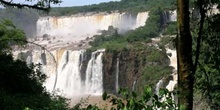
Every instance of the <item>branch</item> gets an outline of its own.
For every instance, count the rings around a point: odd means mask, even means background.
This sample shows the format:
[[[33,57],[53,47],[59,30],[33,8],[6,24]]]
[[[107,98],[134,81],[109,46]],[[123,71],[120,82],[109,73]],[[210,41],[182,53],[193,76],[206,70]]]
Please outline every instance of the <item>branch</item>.
[[[204,9],[203,4],[204,3],[199,3],[199,7],[200,13],[201,16],[199,29],[197,43],[196,50],[196,54],[195,61],[192,73],[194,75],[196,71],[198,63],[198,61],[200,53],[201,41],[203,28],[205,17],[206,10]]]
[[[207,73],[205,68],[202,64],[198,62],[199,65],[201,69],[201,71],[203,71],[207,81],[206,90],[207,88],[207,94],[206,94],[208,97],[210,101],[209,103],[211,104],[212,102],[212,97],[210,93],[211,87],[210,83],[211,83],[209,79],[209,77],[208,73]]]
[[[33,44],[42,48],[42,49],[47,51],[52,57],[56,65],[55,64],[56,68],[55,66],[56,70],[56,76],[54,85],[53,90],[54,93],[55,91],[56,84],[57,82],[58,72],[57,67],[58,69],[58,64],[54,56],[49,50],[42,46],[36,43],[29,41],[28,41],[24,39],[12,39],[8,38],[10,39],[0,39],[0,41],[12,41],[19,42],[17,41],[21,42]]]
[[[46,6],[48,7],[43,7],[37,4],[33,5],[26,4],[22,4],[18,3],[8,2],[4,0],[0,0],[0,3],[3,5],[12,7],[23,8],[25,7],[39,10],[48,11],[50,10],[50,5]]]

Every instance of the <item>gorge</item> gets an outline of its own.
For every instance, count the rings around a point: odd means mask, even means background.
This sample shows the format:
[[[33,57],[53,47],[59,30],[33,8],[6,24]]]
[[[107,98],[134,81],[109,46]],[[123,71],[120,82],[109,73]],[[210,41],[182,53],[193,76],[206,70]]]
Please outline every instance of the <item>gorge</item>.
[[[145,109],[162,110],[173,110],[184,109],[184,105],[196,110],[206,109],[207,110],[216,110],[220,109],[219,80],[219,49],[220,45],[219,34],[219,27],[220,17],[218,12],[220,5],[216,0],[208,2],[193,1],[179,2],[172,0],[121,0],[83,6],[58,7],[54,7],[46,2],[57,1],[57,0],[41,0],[35,5],[25,3],[28,2],[33,3],[37,1],[26,0],[20,4],[13,4],[13,1],[6,1],[6,5],[1,0],[0,17],[0,88],[0,110],[57,110],[102,109],[109,110],[116,109],[141,110]],[[45,12],[38,9],[31,9],[39,6],[45,2],[44,6],[49,6],[49,11]],[[181,60],[190,60],[186,62]]]
[[[75,96],[92,95],[101,95],[105,90],[109,93],[117,94],[118,88],[127,88],[134,91],[141,91],[144,85],[149,84],[155,85],[162,78],[167,76],[172,73],[172,69],[169,66],[169,59],[166,53],[166,49],[157,46],[162,44],[159,42],[155,42],[140,44],[142,48],[131,47],[121,50],[112,51],[107,49],[100,49],[93,51],[87,50],[87,46],[80,48],[74,48],[79,46],[79,44],[84,45],[87,39],[94,39],[92,35],[100,34],[101,30],[107,30],[111,26],[117,29],[118,33],[122,34],[128,31],[145,25],[145,23],[148,18],[148,12],[142,12],[135,14],[113,12],[109,14],[110,13],[90,13],[83,15],[77,15],[57,17],[42,17],[37,20],[37,34],[38,38],[32,39],[28,39],[34,42],[45,47],[48,51],[45,50],[37,46],[31,45],[21,53],[17,54],[18,58],[25,60],[29,64],[32,62],[36,64],[38,63],[42,64],[40,70],[48,76],[44,85],[48,91],[57,93],[68,98],[71,98]],[[165,15],[165,12],[162,16],[166,18],[165,22],[169,21],[171,15]],[[155,72],[166,70],[158,74],[151,73],[152,69],[156,69]],[[164,85],[164,86],[168,85],[169,81],[168,79]],[[161,67],[157,69],[158,64]],[[175,84],[173,82],[171,89]],[[163,88],[161,86],[156,88]]]

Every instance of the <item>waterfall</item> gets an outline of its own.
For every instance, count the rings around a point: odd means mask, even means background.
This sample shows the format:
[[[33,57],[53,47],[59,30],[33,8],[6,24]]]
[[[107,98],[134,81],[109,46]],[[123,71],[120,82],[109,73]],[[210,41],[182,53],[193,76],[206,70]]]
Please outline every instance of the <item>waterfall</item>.
[[[55,89],[59,91],[63,94],[69,96],[77,95],[82,93],[83,90],[82,85],[83,87],[82,83],[80,71],[80,64],[81,66],[80,58],[81,54],[85,51],[81,50],[77,51],[73,51],[67,50],[69,51],[65,51],[62,57],[61,62],[58,66],[58,72],[57,83]]]
[[[168,91],[173,91],[174,89],[174,87],[177,83],[177,72],[176,74],[177,68],[177,59],[176,50],[172,50],[168,48],[166,48],[166,53],[170,53],[171,55],[172,56],[168,56],[170,60],[170,66],[174,67],[172,75],[173,79],[172,81],[171,79],[166,87],[166,89],[170,90]]]
[[[168,55],[168,56],[170,60],[170,66],[174,67],[173,72],[171,75],[163,77],[156,85],[155,94],[159,96],[159,92],[160,88],[165,88],[169,91],[171,92],[173,91],[175,86],[177,83],[177,72],[176,74],[177,66],[177,61],[176,50],[172,50],[168,48],[168,44],[164,46],[166,47],[166,52],[167,54],[171,54],[172,55]],[[164,95],[162,96],[160,96],[160,101],[166,101],[166,97],[168,96]],[[172,100],[175,101],[175,97],[173,93],[171,93]],[[157,108],[155,109],[161,110],[161,108]]]
[[[32,62],[32,57],[30,56],[28,56],[26,60],[27,65],[30,65]]]
[[[177,70],[177,59],[176,50],[172,50],[168,48],[166,48],[166,52],[167,54],[170,53],[171,55],[172,56],[168,56],[170,60],[170,66],[174,67],[175,70]]]
[[[100,50],[93,52],[91,56],[91,60],[90,58],[86,71],[86,75],[85,88],[87,93],[91,93],[95,95],[101,95],[103,92],[103,76],[102,69],[103,65],[102,62],[102,58],[103,52],[106,50]]]
[[[173,10],[175,11],[169,11],[170,17],[170,21],[177,21],[177,10]]]
[[[69,61],[69,51],[64,51],[63,56],[62,55],[61,60],[58,66],[59,68],[58,69],[58,73],[62,72],[65,68],[67,64]]]
[[[84,59],[84,58],[86,51],[84,50],[64,50],[60,49],[62,50],[55,50],[50,53],[40,50],[34,50],[29,54],[28,55],[26,59],[27,64],[29,64],[33,62],[35,64],[44,64],[40,66],[41,70],[41,72],[46,74],[47,76],[46,82],[43,84],[46,88],[46,90],[50,92],[54,92],[60,95],[64,96],[68,98],[73,96],[88,95],[102,95],[103,91],[103,75],[102,70],[103,72],[102,56],[105,50],[101,49],[91,53],[91,59],[89,59],[88,64],[83,64],[86,59]],[[85,73],[80,73],[82,72],[81,70],[83,65],[87,65],[87,67]],[[18,56],[16,53],[15,57]],[[85,79],[83,78],[81,77],[85,77]]]
[[[166,89],[170,90],[168,91],[173,91],[175,86],[177,83],[174,79],[174,81],[172,80],[171,79],[166,87]]]
[[[160,80],[159,81],[156,85],[155,92],[155,94],[159,95],[159,92],[160,88],[163,88],[163,80],[162,79]]]
[[[139,12],[136,18],[136,24],[133,28],[133,29],[137,28],[141,26],[144,26],[146,21],[148,18],[149,17],[148,12]]]
[[[163,11],[162,14],[162,23],[163,27],[165,24],[166,26],[169,21],[169,19],[167,15],[167,11]]]
[[[119,89],[119,58],[117,58],[116,71],[116,79],[115,86],[116,88],[115,89],[117,93]]]
[[[134,78],[134,81],[132,85],[132,91],[136,90],[135,89],[136,83],[136,81],[137,83],[136,78]]]
[[[170,60],[170,66],[174,67],[173,72],[170,76],[172,77],[172,79],[168,79],[168,84],[166,85],[162,84],[165,82],[163,80],[167,78],[165,78],[162,79],[157,83],[156,88],[156,93],[160,92],[159,91],[159,88],[165,88],[169,90],[169,91],[173,91],[174,89],[174,87],[177,83],[177,72],[176,74],[177,66],[177,61],[176,50],[172,50],[168,48],[166,48],[166,52],[167,54],[171,54],[170,56],[168,55],[168,56]]]
[[[52,36],[63,36],[67,37],[72,38],[72,41],[77,38],[80,39],[92,36],[98,33],[97,31],[102,30],[107,30],[109,26],[114,26],[112,27],[118,28],[118,32],[127,31],[131,29],[134,29],[141,26],[144,26],[146,21],[148,17],[148,12],[143,12],[136,14],[138,15],[134,15],[127,13],[123,13],[114,12],[110,13],[103,13],[80,15],[65,16],[59,17],[40,17],[37,22],[37,36],[41,36],[45,34],[48,34]]]

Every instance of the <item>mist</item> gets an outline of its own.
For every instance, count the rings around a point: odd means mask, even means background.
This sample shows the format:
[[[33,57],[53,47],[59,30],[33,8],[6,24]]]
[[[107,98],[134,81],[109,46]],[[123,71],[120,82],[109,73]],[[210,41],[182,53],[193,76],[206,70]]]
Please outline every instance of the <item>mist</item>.
[[[99,34],[98,31],[101,30],[107,30],[109,26],[114,26],[112,27],[117,28],[119,33],[123,33],[141,26],[144,26],[146,21],[148,17],[148,12],[144,12],[136,14],[122,13],[118,13],[114,12],[116,13],[100,13],[96,14],[80,15],[65,16],[59,17],[41,17],[37,22],[37,36],[42,36],[45,34],[47,34],[51,36],[60,37],[64,37],[68,39],[69,38],[75,40],[80,40],[84,39],[88,37],[92,37],[94,35]]]

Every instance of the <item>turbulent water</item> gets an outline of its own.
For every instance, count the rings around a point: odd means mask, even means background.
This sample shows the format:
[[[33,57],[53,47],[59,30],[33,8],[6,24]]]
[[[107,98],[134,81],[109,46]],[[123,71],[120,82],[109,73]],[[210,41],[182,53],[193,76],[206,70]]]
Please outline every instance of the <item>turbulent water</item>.
[[[86,71],[86,76],[85,87],[86,87],[85,89],[88,94],[89,94],[93,93],[91,94],[101,95],[103,92],[103,78],[102,69],[103,65],[102,62],[102,58],[103,52],[106,50],[98,50],[94,52],[93,51],[91,58],[88,63],[88,65]]]
[[[80,56],[83,55],[84,50],[79,50],[81,51],[64,51],[57,69],[58,69],[57,80],[55,87],[55,91],[56,90],[62,91],[60,92],[67,95],[75,95],[80,94],[83,90],[83,86],[80,73],[80,64],[81,66]]]
[[[169,90],[169,91],[173,91],[175,86],[177,83],[177,72],[176,74],[177,68],[177,61],[176,50],[172,50],[168,48],[166,48],[167,54],[171,54],[172,55],[168,56],[170,60],[170,67],[171,65],[174,69],[173,68],[173,73],[167,78],[163,77],[163,79],[159,80],[159,81],[156,85],[156,94],[160,93],[159,92],[160,87],[161,88],[165,88]],[[166,82],[164,81],[168,81],[168,83],[169,84],[165,85]]]
[[[103,92],[103,83],[102,65],[103,67],[102,61],[102,57],[103,53],[105,50],[104,49],[95,51],[91,53],[91,58],[87,64],[86,63],[87,67],[85,73],[82,73],[82,65],[84,60],[85,50],[64,50],[60,49],[62,50],[55,50],[51,52],[51,53],[39,50],[35,50],[31,52],[27,58],[27,64],[33,62],[36,64],[41,63],[41,71],[46,74],[48,78],[47,78],[45,84],[44,82],[44,86],[48,89],[47,90],[51,92],[54,91],[58,94],[68,97],[83,95],[101,95]]]
[[[119,29],[119,32],[128,31],[126,30],[134,29],[141,26],[144,26],[146,21],[148,17],[148,12],[141,12],[136,15],[134,15],[127,13],[123,13],[113,12],[111,13],[99,13],[95,14],[79,15],[66,16],[58,17],[41,17],[37,22],[37,35],[40,36],[45,35],[43,34],[48,34],[52,36],[64,36],[79,37],[77,36],[83,37],[81,36],[88,37],[98,33],[97,32],[97,31],[102,30],[107,30],[109,26],[112,26]]]
[[[174,67],[173,72],[174,73],[170,76],[172,76],[172,81],[171,79],[166,87],[166,89],[170,90],[168,91],[173,91],[176,84],[177,84],[177,79],[178,81],[177,76],[177,72],[176,74],[177,68],[177,59],[176,50],[172,50],[168,48],[166,48],[167,52],[167,53],[171,53],[171,56],[168,56],[170,60],[170,66]]]
[[[102,49],[92,52],[90,56],[85,50],[81,49],[74,50],[74,47],[79,45],[82,41],[81,40],[91,36],[100,33],[97,31],[103,30],[107,30],[111,26],[118,28],[118,32],[126,31],[137,28],[144,25],[148,17],[148,12],[141,12],[137,14],[121,13],[116,12],[106,13],[91,13],[74,15],[70,16],[54,17],[41,17],[37,22],[37,36],[42,36],[46,34],[50,36],[47,40],[43,39],[39,39],[34,42],[47,48],[49,51],[39,49],[35,49],[35,47],[29,47],[30,50],[26,51],[26,60],[27,64],[34,63],[36,64],[41,63],[41,71],[47,75],[46,83],[45,81],[44,85],[49,92],[55,92],[66,97],[78,96],[85,95],[101,95],[103,92],[103,71],[102,56],[105,51],[106,50]],[[118,90],[119,86],[118,82],[119,66],[119,58],[117,61],[117,72],[115,85],[115,89]],[[81,42],[77,43],[74,42]],[[91,57],[84,57],[89,56]]]
[[[135,15],[127,13],[120,13],[114,12],[110,13],[97,13],[81,15],[77,15],[57,17],[41,17],[37,22],[37,35],[40,36],[47,34],[50,36],[56,36],[56,37],[46,41],[44,40],[39,40],[35,43],[39,43],[47,48],[51,46],[56,48],[49,50],[52,52],[48,52],[41,50],[37,50],[33,49],[28,55],[26,59],[27,64],[33,63],[37,64],[38,63],[42,64],[40,70],[48,76],[44,85],[48,91],[52,92],[52,91],[62,95],[68,97],[83,95],[101,95],[103,92],[103,69],[102,56],[105,50],[98,50],[91,53],[90,59],[86,59],[87,52],[83,49],[73,50],[75,49],[70,50],[70,48],[76,44],[70,45],[69,46],[69,42],[75,41],[79,41],[86,38],[96,34],[101,30],[107,30],[110,25],[118,29],[119,32],[127,31],[133,29],[144,26],[146,21],[148,17],[148,12],[141,12]],[[119,58],[117,58],[116,69],[115,85],[115,90],[118,91],[119,87]],[[132,89],[134,90],[136,83],[136,78],[133,83]],[[63,45],[67,45],[68,49],[64,49],[60,49]],[[57,36],[62,36],[59,40]],[[58,46],[58,42],[62,42]],[[171,17],[171,22],[173,19]],[[174,58],[172,56],[170,59]],[[63,42],[66,40],[67,42]]]

